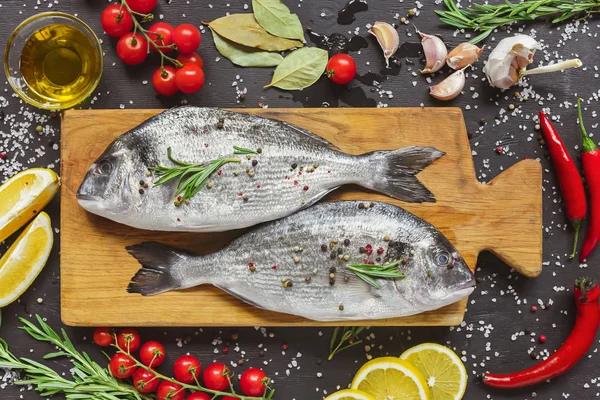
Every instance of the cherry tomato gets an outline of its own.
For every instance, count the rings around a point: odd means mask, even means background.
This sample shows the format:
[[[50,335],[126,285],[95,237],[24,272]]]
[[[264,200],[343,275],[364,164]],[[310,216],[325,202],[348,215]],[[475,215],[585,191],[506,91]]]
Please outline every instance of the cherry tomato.
[[[166,381],[162,381],[157,390],[157,394],[158,400],[183,400],[185,396],[185,391],[182,386]]]
[[[141,34],[125,33],[119,40],[117,44],[117,52],[122,61],[129,65],[137,65],[142,63],[147,58],[147,41]]]
[[[228,368],[224,364],[220,363],[214,363],[205,368],[203,376],[204,383],[207,388],[211,390],[222,391],[228,388],[230,384],[228,378],[231,374]]]
[[[257,368],[248,368],[242,375],[240,379],[240,384],[242,392],[248,396],[258,397],[263,395],[266,389],[266,376],[265,372]]]
[[[164,346],[160,343],[156,341],[150,341],[143,344],[140,350],[140,361],[146,366],[155,368],[159,366],[164,362],[166,353]]]
[[[138,332],[133,329],[128,328],[120,331],[117,336],[117,343],[120,348],[121,349],[130,353],[136,351],[140,346],[141,342],[141,338]]]
[[[120,37],[131,30],[133,27],[133,20],[128,11],[125,8],[121,9],[121,4],[113,4],[104,9],[101,15],[101,24],[105,32],[112,37]]]
[[[205,80],[203,70],[195,64],[188,64],[177,70],[175,76],[175,80],[176,84],[180,91],[189,94],[194,93],[201,89],[203,85]]]
[[[201,40],[201,36],[200,32],[194,25],[188,24],[183,24],[176,27],[173,36],[173,40],[177,45],[179,52],[183,54],[189,54],[194,52],[199,47]]]
[[[326,70],[328,76],[334,83],[339,84],[346,84],[352,81],[356,74],[357,69],[356,64],[352,57],[346,54],[337,54],[331,57],[327,65]]]
[[[135,362],[131,358],[124,354],[120,353],[116,353],[111,359],[109,364],[109,368],[113,376],[117,378],[124,379],[129,377],[133,375],[136,371]]]
[[[169,66],[165,66],[163,67],[159,67],[154,73],[152,78],[152,82],[155,89],[158,94],[165,96],[171,96],[177,93],[179,89],[176,84],[175,80],[176,68]]]
[[[144,14],[150,13],[156,6],[157,2],[157,0],[127,0],[127,2],[132,11]]]
[[[211,400],[211,396],[203,392],[195,392],[186,398],[186,400]]]
[[[156,377],[155,373],[154,373],[143,368],[138,368],[135,372],[133,376],[133,384],[136,389],[141,393],[151,393],[155,391],[160,383],[160,379]]]
[[[93,340],[97,345],[102,347],[106,347],[110,345],[114,342],[114,338],[109,328],[101,327],[96,328],[93,334]]]
[[[192,53],[190,54],[181,54],[177,57],[177,61],[178,61],[184,65],[189,64],[195,64],[199,66],[201,68],[203,68],[203,59],[196,53]]]
[[[177,380],[183,383],[189,384],[194,383],[201,373],[201,365],[198,359],[190,355],[183,355],[176,360],[174,364],[174,375]]]
[[[158,22],[148,27],[148,35],[152,41],[151,47],[154,51],[158,50],[156,46],[170,46],[173,42],[172,36],[175,29],[170,25],[166,23],[162,22]],[[174,49],[167,47],[165,48],[161,47],[160,50],[164,53],[169,53]],[[159,35],[162,37],[159,39]]]

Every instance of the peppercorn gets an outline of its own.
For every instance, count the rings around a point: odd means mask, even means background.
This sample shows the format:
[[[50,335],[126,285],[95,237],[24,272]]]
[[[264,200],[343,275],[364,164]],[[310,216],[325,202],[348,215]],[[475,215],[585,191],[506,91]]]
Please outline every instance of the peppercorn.
[[[546,336],[542,335],[540,335],[538,339],[540,343],[545,343],[547,339]]]
[[[258,352],[258,356],[260,357],[264,357],[265,354],[263,350],[261,350]]]
[[[365,249],[364,247],[360,247],[359,249],[359,253],[361,253],[361,254],[365,253]]]
[[[292,281],[288,280],[284,280],[283,283],[283,287],[286,288],[291,288],[293,285]]]
[[[242,365],[244,365],[245,361],[244,359],[239,359],[241,360],[238,360],[237,364],[241,366]]]
[[[321,365],[322,363],[322,359],[320,358],[316,358],[316,363],[317,365]]]
[[[248,196],[246,195],[243,196],[243,201],[245,201],[245,202],[249,200]]]
[[[404,24],[406,23],[406,19],[407,18],[403,17],[401,19],[400,17],[400,22]]]
[[[533,305],[532,307],[531,305],[531,312],[536,312],[537,310],[537,306]]]
[[[340,304],[338,308],[339,308],[340,311],[343,311],[344,309],[344,308],[343,304]]]
[[[335,279],[330,279],[329,282],[329,283],[332,287],[335,283]]]
[[[386,235],[385,235],[383,239],[385,242],[389,242],[390,240],[390,236]]]
[[[530,356],[532,360],[536,360],[538,356],[534,353],[532,352],[530,355]]]
[[[37,133],[42,133],[43,129],[44,128],[40,125],[37,125],[35,129]]]
[[[255,272],[256,269],[254,265],[249,265],[249,268],[250,272]]]
[[[139,189],[139,194],[143,195],[144,193],[144,189],[142,188]]]
[[[342,254],[343,252],[343,248],[339,247],[337,250],[337,252],[338,254]]]
[[[234,332],[233,334],[232,332],[231,339],[235,341],[236,340],[239,338],[239,334],[236,332]]]
[[[359,203],[358,206],[359,209],[363,209],[365,208],[365,204],[363,203]]]
[[[222,118],[218,120],[217,124],[217,128],[219,129],[223,129],[224,125],[224,118],[223,120]]]
[[[258,163],[258,162],[256,159],[252,161],[252,166],[255,167]]]
[[[177,207],[181,205],[181,201],[179,200],[175,200],[174,203],[175,206]]]
[[[335,273],[336,271],[337,270],[335,266],[331,266],[333,267],[330,267],[329,272],[331,273]]]
[[[415,10],[416,9],[412,8],[408,10],[408,15],[410,16],[414,16],[415,14]]]
[[[139,183],[140,186],[142,186],[146,183],[145,182],[144,180],[140,180]]]
[[[188,205],[190,204],[190,200],[189,199],[185,199],[184,202],[187,206]]]
[[[345,282],[349,281],[350,278],[349,275],[345,274],[344,277],[344,281],[347,281]]]
[[[260,148],[257,148],[256,152],[259,154],[263,153],[262,152],[262,148],[258,147]]]
[[[321,246],[321,250],[324,252],[325,252],[329,249],[328,248],[326,244],[322,244]]]
[[[234,170],[234,176],[238,176],[240,172],[239,170]]]
[[[376,260],[378,262],[382,261],[381,260],[381,257],[376,257],[375,261]]]
[[[208,182],[207,184],[207,188],[210,189],[213,187],[213,183],[212,182]]]
[[[330,273],[329,276],[330,279],[335,279],[335,274],[334,273]]]
[[[301,260],[301,258],[297,256],[293,258],[294,263],[299,263]]]
[[[307,276],[306,278],[305,276],[305,280],[307,283],[312,281],[310,280],[312,279],[311,276]]]
[[[510,109],[508,110],[512,110],[511,111],[515,109],[515,105],[513,104],[509,104],[508,108]]]
[[[332,259],[335,259],[337,255],[338,254],[334,251],[332,251],[330,255],[331,260]]]
[[[249,176],[252,177],[253,177],[255,173],[254,170],[250,170],[248,173]]]
[[[344,255],[343,258],[345,261],[348,261],[350,257],[348,256],[350,255]]]
[[[291,169],[293,170],[297,168],[297,163],[292,163],[291,165]]]
[[[374,202],[370,202],[369,205],[370,208],[372,208],[376,205],[375,204]]]
[[[344,241],[344,245],[347,246],[351,245],[350,244],[350,240],[349,239],[345,239]]]

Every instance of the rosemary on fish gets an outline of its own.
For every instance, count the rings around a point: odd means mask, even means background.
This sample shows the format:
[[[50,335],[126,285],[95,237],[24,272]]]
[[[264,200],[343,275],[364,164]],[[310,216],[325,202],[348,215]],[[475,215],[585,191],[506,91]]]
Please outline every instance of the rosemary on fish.
[[[233,146],[234,150],[234,155],[242,155],[255,154],[259,154],[260,152],[261,151],[255,150],[253,150],[241,147],[235,146]]]
[[[198,164],[192,164],[179,161],[172,157],[171,149],[169,146],[167,153],[169,160],[174,163],[177,167],[167,167],[161,166],[148,168],[159,178],[153,185],[155,187],[161,185],[174,179],[179,178],[176,191],[174,197],[178,198],[179,203],[190,199],[202,189],[211,175],[227,163],[239,163],[242,161],[237,158],[222,158]],[[249,149],[237,148],[234,149],[248,150]]]
[[[397,265],[403,262],[403,258],[384,265],[368,264],[347,264],[346,267],[354,273],[358,277],[370,285],[378,289],[382,287],[372,278],[375,277],[391,279],[406,277],[405,275],[398,270]]]
[[[584,19],[600,11],[600,0],[583,0],[579,1],[561,0],[527,0],[512,3],[507,0],[498,4],[475,4],[459,9],[454,0],[444,0],[444,4],[447,10],[435,10],[442,22],[460,29],[470,29],[482,32],[469,42],[475,44],[483,40],[496,29],[514,22],[527,21],[552,17],[551,23],[555,24],[565,20],[578,17]]]
[[[351,347],[362,343],[362,340],[358,340],[358,335],[366,328],[363,326],[361,327],[336,327],[333,332],[332,336],[330,340],[330,346],[328,360],[331,360],[335,355],[344,350]]]

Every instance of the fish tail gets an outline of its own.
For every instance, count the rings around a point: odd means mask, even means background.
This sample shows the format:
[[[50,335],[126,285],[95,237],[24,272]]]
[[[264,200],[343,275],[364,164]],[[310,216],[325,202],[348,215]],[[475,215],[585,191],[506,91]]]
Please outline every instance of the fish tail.
[[[184,288],[181,281],[176,273],[181,259],[182,252],[169,246],[154,242],[146,242],[126,247],[126,250],[143,266],[132,278],[127,288],[128,293],[137,293],[147,296]]]
[[[435,202],[435,196],[414,176],[446,153],[430,147],[411,146],[391,151],[378,151],[362,155],[368,159],[370,171],[373,171],[372,179],[359,183],[366,187],[406,202]]]

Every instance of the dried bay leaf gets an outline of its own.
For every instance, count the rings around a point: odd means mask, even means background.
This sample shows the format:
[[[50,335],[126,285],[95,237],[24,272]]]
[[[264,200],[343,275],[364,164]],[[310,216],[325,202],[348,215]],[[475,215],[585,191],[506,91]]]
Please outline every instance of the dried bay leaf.
[[[328,61],[328,52],[319,48],[311,47],[296,50],[289,54],[279,65],[275,70],[271,83],[264,88],[274,86],[286,90],[298,90],[312,85],[323,75]]]
[[[213,37],[215,45],[220,54],[228,59],[234,64],[244,67],[270,67],[279,65],[283,61],[283,57],[279,53],[262,51],[255,48],[248,47],[237,44],[222,37],[213,31]]]
[[[208,24],[210,28],[222,37],[231,41],[248,47],[252,47],[267,51],[282,51],[297,47],[303,47],[302,42],[273,36],[261,27],[256,20],[253,14],[233,14],[216,19]]]
[[[280,0],[252,0],[252,4],[254,15],[258,23],[268,32],[279,37],[304,41],[304,34],[302,26],[297,15],[291,13],[288,7]]]

